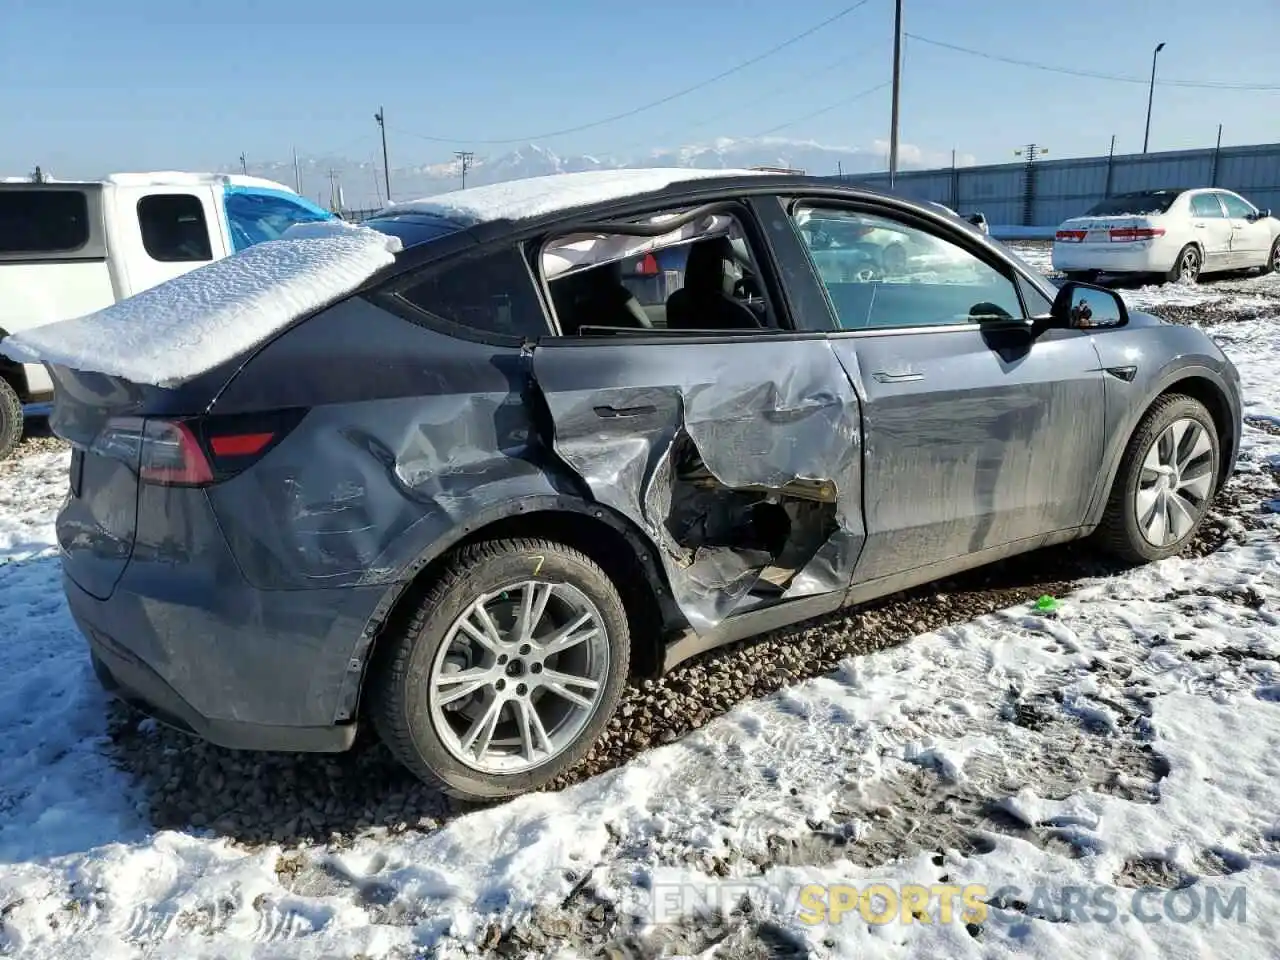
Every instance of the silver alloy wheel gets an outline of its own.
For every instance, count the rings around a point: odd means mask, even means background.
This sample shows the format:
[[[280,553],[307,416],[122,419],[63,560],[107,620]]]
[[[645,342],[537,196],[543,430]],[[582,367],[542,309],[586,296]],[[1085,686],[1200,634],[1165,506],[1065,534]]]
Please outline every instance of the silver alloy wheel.
[[[452,624],[431,665],[429,707],[432,726],[451,755],[474,771],[493,774],[519,774],[547,762],[574,744],[599,707],[609,670],[610,647],[603,617],[594,603],[580,590],[569,584],[529,579],[477,597]]]
[[[1200,255],[1198,249],[1193,246],[1185,250],[1179,264],[1179,276],[1182,281],[1193,282],[1197,279],[1200,272]]]
[[[1210,438],[1202,424],[1192,418],[1181,418],[1169,425],[1150,447],[1144,460],[1135,496],[1137,523],[1145,539],[1155,547],[1165,547],[1185,537],[1200,518],[1206,507],[1212,490],[1214,467]]]

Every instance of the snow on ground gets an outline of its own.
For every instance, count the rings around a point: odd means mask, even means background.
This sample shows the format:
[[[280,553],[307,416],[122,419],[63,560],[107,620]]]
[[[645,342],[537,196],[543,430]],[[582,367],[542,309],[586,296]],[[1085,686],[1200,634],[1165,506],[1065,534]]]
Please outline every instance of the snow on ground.
[[[606,946],[706,956],[1009,957],[1273,957],[1280,910],[1280,515],[1254,514],[1229,546],[1200,560],[1178,559],[1086,583],[1049,614],[1021,606],[918,636],[904,646],[847,660],[838,671],[735,709],[687,737],[577,786],[470,812],[427,832],[370,829],[343,843],[245,847],[202,827],[157,831],[149,825],[147,792],[109,761],[106,709],[60,595],[52,519],[62,497],[66,456],[55,451],[0,465],[0,616],[7,638],[0,696],[0,953],[33,959],[399,957],[455,955],[478,944],[509,954],[601,955]],[[1213,327],[1242,370],[1249,409],[1238,486],[1275,498],[1280,445],[1280,315]],[[715,902],[739,909],[707,917],[699,909]],[[863,904],[858,898],[874,882],[887,885]]]
[[[393,263],[402,241],[368,228],[336,220],[292,225],[279,240],[261,243],[177,277],[89,315],[32,328],[6,337],[0,345],[0,353],[22,362],[43,362],[123,377],[134,382],[170,386],[192,378],[260,344],[302,316],[354,290],[377,271]]]

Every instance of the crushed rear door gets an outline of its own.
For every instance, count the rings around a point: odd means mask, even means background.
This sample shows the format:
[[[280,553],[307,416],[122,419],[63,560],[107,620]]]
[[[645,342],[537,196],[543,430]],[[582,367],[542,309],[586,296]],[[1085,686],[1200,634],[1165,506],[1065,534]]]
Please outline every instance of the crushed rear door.
[[[847,589],[865,535],[861,511],[859,406],[855,392],[824,335],[798,334],[762,337],[639,341],[624,337],[593,343],[547,338],[534,349],[533,371],[554,423],[553,449],[601,501],[633,520],[658,544],[676,601],[696,632],[705,632],[733,614],[785,600]]]

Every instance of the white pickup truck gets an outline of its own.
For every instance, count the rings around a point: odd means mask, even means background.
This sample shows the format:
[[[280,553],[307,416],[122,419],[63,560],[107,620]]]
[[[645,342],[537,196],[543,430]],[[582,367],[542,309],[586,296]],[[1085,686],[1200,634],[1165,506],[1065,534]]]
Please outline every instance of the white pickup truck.
[[[114,175],[95,182],[0,182],[0,337],[36,326],[87,314],[258,242],[273,239],[294,223],[330,219],[333,215],[277,182],[246,176],[214,174],[158,173]],[[17,365],[0,356],[0,460],[8,455],[21,437],[24,409],[31,413],[52,397],[53,385],[43,365]]]

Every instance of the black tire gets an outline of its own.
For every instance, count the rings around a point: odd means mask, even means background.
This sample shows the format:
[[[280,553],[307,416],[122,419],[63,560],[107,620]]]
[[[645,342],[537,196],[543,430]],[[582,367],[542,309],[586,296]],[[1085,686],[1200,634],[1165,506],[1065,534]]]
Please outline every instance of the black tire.
[[[1157,561],[1177,554],[1192,540],[1201,526],[1220,483],[1221,469],[1220,443],[1217,429],[1208,411],[1200,401],[1185,395],[1170,394],[1159,398],[1146,413],[1131,437],[1116,475],[1103,518],[1095,534],[1098,543],[1105,550],[1126,561],[1141,563]],[[1209,496],[1205,498],[1189,531],[1175,542],[1158,547],[1147,539],[1140,527],[1136,498],[1144,461],[1152,446],[1166,429],[1180,419],[1194,419],[1205,430],[1210,441],[1211,477]]]
[[[1273,242],[1268,259],[1264,267],[1264,273],[1280,273],[1280,237]]]
[[[475,801],[499,799],[538,789],[577,763],[589,750],[617,708],[629,671],[630,641],[627,615],[616,588],[602,569],[583,553],[553,541],[516,539],[483,542],[460,549],[417,604],[404,629],[383,639],[389,646],[381,650],[371,679],[369,713],[381,738],[396,757],[419,778],[462,800]],[[451,625],[477,597],[536,576],[541,580],[568,583],[587,596],[599,611],[607,634],[609,657],[602,695],[585,727],[571,744],[541,765],[521,773],[499,774],[476,770],[452,755],[432,723],[429,706],[431,667]]]
[[[1203,256],[1197,244],[1188,244],[1180,251],[1171,268],[1164,276],[1166,282],[1177,282],[1185,277],[1191,283],[1197,282],[1203,269]]]
[[[5,379],[0,379],[0,460],[6,459],[17,446],[22,437],[23,427],[23,413],[21,400],[12,386]]]

